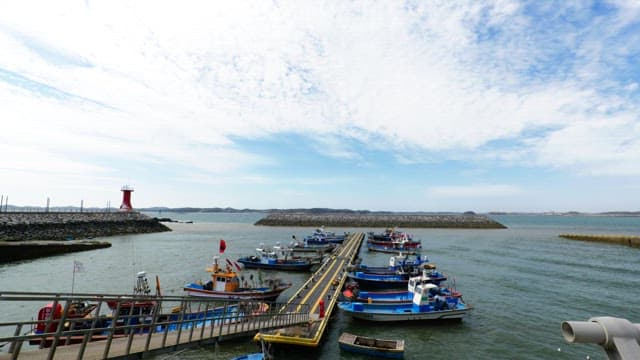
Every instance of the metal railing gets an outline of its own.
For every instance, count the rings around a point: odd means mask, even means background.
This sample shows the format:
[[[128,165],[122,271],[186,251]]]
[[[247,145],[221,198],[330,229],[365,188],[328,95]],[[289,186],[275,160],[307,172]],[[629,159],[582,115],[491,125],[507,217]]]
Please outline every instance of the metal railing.
[[[309,322],[309,307],[305,304],[300,312],[279,312],[283,304],[249,301],[223,301],[198,297],[89,294],[73,294],[18,292],[0,292],[0,309],[5,301],[25,303],[27,307],[33,306],[34,316],[38,315],[38,309],[43,309],[37,320],[0,323],[0,348],[9,345],[8,356],[0,354],[0,358],[18,359],[21,351],[40,351],[48,359],[53,359],[58,348],[77,343],[75,358],[80,359],[85,358],[85,352],[89,348],[96,353],[96,347],[102,347],[99,359],[148,352],[178,345],[185,346],[211,340],[219,340],[223,337],[244,335],[251,336],[259,330],[284,327]],[[83,310],[93,309],[85,316]],[[171,310],[162,312],[163,307]]]

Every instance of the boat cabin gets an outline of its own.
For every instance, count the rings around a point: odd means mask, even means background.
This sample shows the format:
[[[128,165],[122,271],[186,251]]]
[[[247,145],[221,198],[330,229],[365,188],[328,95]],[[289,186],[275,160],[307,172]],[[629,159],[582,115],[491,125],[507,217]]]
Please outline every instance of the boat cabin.
[[[237,275],[229,264],[224,270],[219,266],[218,262],[219,256],[214,256],[214,260],[212,267],[205,269],[211,273],[212,280],[202,286],[207,290],[232,292],[238,290],[240,286],[240,281]]]
[[[428,262],[428,259],[426,255],[418,256],[414,259],[410,260],[408,255],[403,255],[401,252],[399,255],[391,256],[389,260],[389,266],[393,268],[402,268],[406,266],[417,266],[422,264]]]
[[[409,278],[407,285],[409,292],[414,293],[418,291],[417,286],[425,284],[433,284],[434,280],[432,276],[435,270],[435,267],[428,269],[423,267],[422,275]],[[429,265],[431,264],[426,264]]]

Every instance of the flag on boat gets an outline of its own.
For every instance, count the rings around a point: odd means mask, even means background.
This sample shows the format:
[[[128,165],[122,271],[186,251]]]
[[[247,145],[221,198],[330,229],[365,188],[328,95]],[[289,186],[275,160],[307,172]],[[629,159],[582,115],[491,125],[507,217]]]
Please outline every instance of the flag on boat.
[[[80,272],[84,271],[84,266],[82,262],[75,260],[74,261],[74,273],[76,272]]]
[[[240,265],[236,262],[234,261],[233,263],[238,270],[239,271],[243,270],[242,269]]]
[[[226,248],[226,244],[225,240],[221,239],[220,238],[219,248],[219,252],[220,254],[224,253],[224,252]]]

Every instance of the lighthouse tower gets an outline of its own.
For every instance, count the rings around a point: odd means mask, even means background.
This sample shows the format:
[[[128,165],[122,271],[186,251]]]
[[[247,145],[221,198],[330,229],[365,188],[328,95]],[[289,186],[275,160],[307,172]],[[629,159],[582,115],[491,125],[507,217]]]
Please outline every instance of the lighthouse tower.
[[[132,205],[131,204],[131,193],[134,191],[132,187],[128,185],[126,185],[121,188],[121,190],[123,193],[123,199],[120,208],[121,211],[132,211],[133,209]]]

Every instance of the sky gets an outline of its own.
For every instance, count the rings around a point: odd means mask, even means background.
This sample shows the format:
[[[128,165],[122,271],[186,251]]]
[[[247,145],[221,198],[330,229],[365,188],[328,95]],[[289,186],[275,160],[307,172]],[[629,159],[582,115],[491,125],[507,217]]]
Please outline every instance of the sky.
[[[133,186],[132,203],[136,207],[330,208],[399,211],[640,211],[640,0],[592,1],[341,1],[2,1],[0,14],[0,194],[12,206],[52,206],[119,207],[122,185]]]

